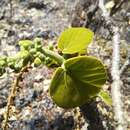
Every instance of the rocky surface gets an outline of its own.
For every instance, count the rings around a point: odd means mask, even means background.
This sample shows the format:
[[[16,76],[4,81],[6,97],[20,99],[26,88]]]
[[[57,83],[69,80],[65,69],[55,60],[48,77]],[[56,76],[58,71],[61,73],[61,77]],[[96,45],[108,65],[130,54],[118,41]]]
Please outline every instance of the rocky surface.
[[[109,34],[107,29],[106,29],[100,25],[100,17],[101,13],[98,9],[96,15],[92,17],[92,21],[86,19],[96,7],[96,4],[92,5],[95,0],[86,0],[86,4],[84,4],[85,0],[81,0],[79,4],[74,8],[77,1],[73,0],[16,0],[0,0],[0,55],[13,55],[19,50],[19,46],[17,44],[20,39],[32,39],[36,37],[40,37],[47,43],[51,42],[51,43],[55,44],[58,36],[65,28],[73,24],[76,26],[82,26],[84,25],[91,28],[97,35],[95,42],[89,47],[89,54],[101,58],[110,70],[111,64],[112,45],[108,38]],[[9,130],[88,130],[95,130],[99,127],[100,130],[106,130],[104,129],[112,130],[113,128],[112,120],[113,116],[111,112],[111,108],[108,107],[99,100],[95,103],[89,104],[89,106],[84,106],[80,109],[78,108],[69,110],[65,110],[58,107],[53,103],[48,93],[48,88],[53,69],[49,69],[44,66],[37,69],[35,68],[24,74],[23,80],[20,84],[20,86],[17,90],[16,96],[12,105],[9,123]],[[122,64],[125,60],[127,56],[127,51],[129,40],[130,42],[129,36],[130,28],[128,24],[129,18],[129,4],[125,4],[120,11],[116,13],[113,17],[118,18],[117,23],[121,28],[122,32],[124,32],[122,36],[121,46]],[[1,130],[1,124],[4,118],[3,115],[5,113],[7,100],[10,90],[11,84],[14,78],[14,73],[9,72],[0,78],[0,130]],[[122,89],[123,95],[123,99],[125,103],[125,108],[126,118],[128,122],[130,122],[129,118],[130,114],[130,93],[129,80],[125,77],[129,78],[129,72],[123,76],[124,85]],[[110,90],[110,85],[111,81],[107,81],[109,82],[104,86],[105,89]],[[92,112],[97,113],[98,118],[94,118],[90,113],[94,113]],[[107,39],[107,41],[98,37],[100,35]],[[90,123],[86,118],[87,115],[90,120]],[[89,123],[92,125],[88,127]],[[91,110],[95,107],[94,111]],[[99,30],[95,30],[96,27]],[[96,124],[93,126],[94,122]]]
[[[35,37],[41,37],[44,39],[50,38],[51,39],[60,34],[60,32],[64,30],[64,28],[69,26],[69,18],[74,5],[74,0],[67,1],[61,0],[57,0],[53,1],[49,0],[31,0],[33,1],[27,0],[17,0],[19,1],[12,0],[11,3],[7,0],[2,0],[0,3],[1,10],[0,11],[0,43],[1,53],[7,53],[9,48],[9,51],[14,50],[17,48],[17,41],[21,39],[32,39]]]
[[[46,43],[50,42],[55,44],[57,37],[64,29],[70,25],[69,17],[71,17],[71,13],[74,7],[75,0],[66,1],[62,0],[54,0],[56,1],[48,0],[26,0],[12,1],[6,0],[2,0],[0,3],[1,10],[0,11],[0,55],[14,55],[19,50],[19,46],[17,44],[20,39],[32,39],[36,37],[41,37]],[[65,110],[58,107],[53,103],[48,93],[48,89],[51,77],[53,70],[49,69],[48,70],[45,66],[38,69],[31,70],[23,76],[23,80],[20,84],[20,86],[17,90],[16,96],[12,105],[10,113],[9,126],[9,130],[70,130],[80,128],[82,127],[85,121],[83,117],[80,117],[80,113],[76,116],[77,111],[79,113],[79,109],[73,110]],[[0,83],[0,130],[1,130],[2,126],[2,122],[4,118],[3,116],[6,110],[7,99],[10,93],[10,88],[15,76],[13,73],[9,72],[2,77],[1,76]],[[77,121],[80,119],[82,121]]]

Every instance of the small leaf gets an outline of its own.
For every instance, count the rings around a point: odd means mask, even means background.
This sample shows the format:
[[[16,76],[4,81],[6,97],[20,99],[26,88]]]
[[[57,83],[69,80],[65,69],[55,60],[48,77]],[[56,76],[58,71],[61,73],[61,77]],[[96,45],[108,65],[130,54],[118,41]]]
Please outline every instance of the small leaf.
[[[30,54],[27,50],[23,50],[23,51],[18,52],[16,56],[19,60],[20,57],[20,59],[24,59],[29,57],[30,55]]]
[[[34,66],[39,67],[37,66],[41,65],[42,62],[41,61],[38,57],[36,58],[35,58],[34,62]]]
[[[41,45],[42,39],[40,38],[35,38],[34,41],[35,44],[40,45]]]
[[[69,54],[77,53],[78,52],[84,49],[89,45],[93,38],[93,32],[91,30],[84,28],[78,27],[80,28],[70,28],[64,31],[59,38],[58,42],[58,46],[62,51],[62,53]]]
[[[38,57],[39,57],[42,62],[44,62],[46,57],[44,57],[46,56],[41,53]]]
[[[3,56],[1,57],[0,58],[0,67],[5,67],[7,64],[7,57]]]
[[[14,69],[14,67],[16,63],[16,58],[14,57],[8,57],[7,60],[8,66],[12,69]]]
[[[2,60],[0,60],[0,67],[4,67],[6,65],[6,61]]]
[[[2,60],[6,61],[7,57],[6,56],[2,56],[1,55],[0,60]]]
[[[23,59],[19,60],[19,58],[15,63],[14,70],[17,71],[22,70],[20,69],[24,66],[23,65],[24,60]]]
[[[46,57],[45,60],[45,64],[47,67],[51,67],[51,66],[54,62],[53,61],[50,57]]]
[[[35,38],[34,40],[34,44],[35,48],[37,51],[41,51],[42,49],[41,38]]]
[[[35,57],[40,57],[41,54],[43,54],[39,51],[38,50],[34,56]]]
[[[42,51],[42,46],[40,45],[35,44],[35,49],[38,51]]]
[[[32,50],[31,48],[29,52],[33,55],[36,54],[37,50],[35,48],[32,48]]]
[[[27,65],[29,61],[32,61],[32,57],[30,53],[28,52],[30,51],[24,50],[19,52],[18,52],[15,58],[18,60],[23,60],[23,66]]]
[[[112,100],[108,93],[109,92],[101,91],[98,95],[107,105],[111,106],[112,104]]]
[[[93,57],[85,56],[79,56],[79,57],[68,59],[70,60],[66,60],[63,67],[59,67],[56,71],[53,77],[50,87],[50,94],[55,103],[59,106],[65,108],[71,108],[83,105],[84,104],[97,95],[100,91],[102,87],[106,80],[106,71],[103,64],[97,59]]]
[[[50,43],[48,46],[49,51],[50,50],[54,50],[54,45]]]
[[[26,50],[28,50],[30,46],[31,47],[33,44],[34,43],[30,40],[21,40],[21,42],[20,40],[18,44],[21,46],[21,49],[22,47]],[[22,49],[22,50],[23,50],[24,49]]]

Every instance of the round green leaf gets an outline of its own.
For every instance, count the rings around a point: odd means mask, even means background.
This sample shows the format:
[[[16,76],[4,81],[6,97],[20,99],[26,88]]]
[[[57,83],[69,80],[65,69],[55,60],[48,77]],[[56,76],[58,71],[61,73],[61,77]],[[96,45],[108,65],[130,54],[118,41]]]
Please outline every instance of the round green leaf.
[[[41,65],[42,62],[37,56],[34,61],[34,66],[37,67]]]
[[[92,40],[93,38],[93,32],[91,30],[84,28],[79,27],[77,28],[70,28],[66,30],[63,32],[62,33],[59,38],[58,42],[58,46],[62,51],[62,53],[71,54],[76,53],[87,47]]]
[[[59,106],[65,108],[71,108],[83,105],[84,104],[97,95],[100,91],[102,87],[106,80],[106,71],[103,64],[97,59],[93,57],[85,56],[79,56],[81,57],[72,58],[68,60],[66,60],[63,67],[59,67],[56,71],[52,79],[52,81],[50,87],[50,94],[55,103]]]

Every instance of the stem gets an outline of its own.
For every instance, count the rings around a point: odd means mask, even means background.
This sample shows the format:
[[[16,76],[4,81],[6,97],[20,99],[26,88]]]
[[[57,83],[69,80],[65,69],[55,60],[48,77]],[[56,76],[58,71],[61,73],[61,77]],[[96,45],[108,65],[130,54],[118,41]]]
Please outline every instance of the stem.
[[[47,49],[42,49],[42,53],[46,56],[47,56],[55,60],[56,61],[61,65],[62,65],[62,63],[66,60],[60,55],[59,54]]]
[[[11,90],[10,96],[8,97],[7,104],[7,109],[5,114],[5,118],[3,124],[3,130],[7,130],[7,122],[8,124],[10,110],[13,99],[15,96],[16,89],[19,83],[20,79],[25,71],[27,70],[27,66],[25,66],[25,67],[21,69],[21,70],[17,76],[16,79],[12,85]]]
[[[112,87],[111,90],[113,102],[113,108],[115,116],[115,120],[117,124],[116,129],[114,130],[126,130],[125,124],[126,126],[125,122],[123,110],[123,103],[121,98],[122,98],[121,92],[121,88],[122,82],[120,78],[120,72],[119,74],[120,70],[119,66],[120,64],[120,40],[119,29],[115,27],[116,28],[113,28],[114,33],[113,40],[113,51],[112,66],[111,74],[113,79]]]

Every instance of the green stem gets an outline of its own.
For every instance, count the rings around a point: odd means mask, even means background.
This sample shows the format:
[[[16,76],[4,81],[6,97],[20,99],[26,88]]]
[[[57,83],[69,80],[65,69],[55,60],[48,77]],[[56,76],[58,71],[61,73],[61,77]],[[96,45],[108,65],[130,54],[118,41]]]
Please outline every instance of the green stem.
[[[62,65],[62,63],[66,60],[60,55],[59,54],[47,49],[42,49],[42,53],[46,56],[47,56],[55,60],[56,61],[61,65]]]

